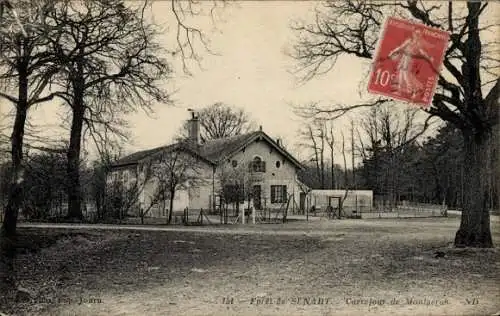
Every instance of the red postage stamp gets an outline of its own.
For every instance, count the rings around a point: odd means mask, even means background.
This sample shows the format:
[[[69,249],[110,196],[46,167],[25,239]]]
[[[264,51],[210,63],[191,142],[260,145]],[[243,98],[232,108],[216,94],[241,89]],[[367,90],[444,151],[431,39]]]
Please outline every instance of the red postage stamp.
[[[418,105],[426,109],[431,105],[437,83],[440,70],[449,39],[449,33],[438,29],[432,28],[422,24],[406,20],[390,17],[386,21],[373,62],[368,89],[370,93],[386,96]]]

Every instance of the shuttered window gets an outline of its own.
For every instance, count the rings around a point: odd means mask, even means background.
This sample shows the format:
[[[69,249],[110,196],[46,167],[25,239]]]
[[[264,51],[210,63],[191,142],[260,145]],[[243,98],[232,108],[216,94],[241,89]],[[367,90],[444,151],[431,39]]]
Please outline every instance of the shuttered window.
[[[283,203],[287,201],[287,186],[285,185],[271,185],[271,203]]]

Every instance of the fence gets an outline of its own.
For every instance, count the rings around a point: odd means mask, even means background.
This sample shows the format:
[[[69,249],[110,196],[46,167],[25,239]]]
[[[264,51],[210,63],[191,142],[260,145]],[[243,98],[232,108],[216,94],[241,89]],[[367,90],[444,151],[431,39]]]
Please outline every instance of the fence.
[[[312,190],[307,197],[307,205],[309,205],[309,211],[314,205],[314,211],[313,215],[325,213],[328,206],[338,209],[341,205],[343,216],[352,216],[358,214],[372,211],[373,207],[373,194],[371,190],[348,190],[347,192],[344,190]]]
[[[18,220],[23,221],[30,221],[53,222],[58,222],[63,221],[67,217],[68,211],[68,203],[63,203],[57,207],[53,207],[45,213],[36,215],[31,208],[26,207],[20,209],[18,216]],[[82,210],[83,220],[86,222],[96,222],[98,215],[97,210],[95,204],[91,203],[82,203]],[[5,214],[5,209],[0,207],[0,223],[3,222]]]
[[[381,208],[379,207],[374,208],[374,211],[362,213],[362,218],[405,218],[428,217],[438,217],[447,216],[447,205],[425,203],[421,203],[405,201],[401,201],[397,205],[390,207],[385,206]]]

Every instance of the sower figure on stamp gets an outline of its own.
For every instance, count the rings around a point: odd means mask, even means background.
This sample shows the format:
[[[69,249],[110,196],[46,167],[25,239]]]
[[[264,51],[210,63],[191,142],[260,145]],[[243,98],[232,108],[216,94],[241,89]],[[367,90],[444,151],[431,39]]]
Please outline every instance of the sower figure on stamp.
[[[412,99],[416,97],[417,93],[423,89],[423,85],[411,71],[415,71],[413,65],[413,58],[419,58],[424,59],[432,64],[433,58],[424,51],[423,47],[431,45],[421,38],[421,30],[416,30],[409,39],[408,39],[389,53],[388,58],[393,60],[399,56],[399,62],[397,66],[397,92],[400,94],[404,92],[411,94]]]

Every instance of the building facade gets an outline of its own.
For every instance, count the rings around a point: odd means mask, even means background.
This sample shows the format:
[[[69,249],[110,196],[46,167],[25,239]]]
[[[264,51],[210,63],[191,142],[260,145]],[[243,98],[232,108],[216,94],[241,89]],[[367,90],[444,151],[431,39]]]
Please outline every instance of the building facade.
[[[177,177],[180,181],[174,194],[172,210],[179,213],[185,208],[193,209],[216,210],[223,204],[239,208],[271,209],[296,208],[298,204],[302,187],[298,185],[297,172],[304,167],[281,145],[279,140],[274,140],[260,129],[246,134],[231,137],[212,140],[200,143],[198,118],[194,115],[189,122],[189,138],[182,142],[135,153],[121,159],[112,167],[107,180],[109,185],[119,182],[125,187],[141,186],[139,190],[133,190],[139,200],[136,208],[146,209],[151,205],[151,201],[158,201],[158,207],[151,208],[148,216],[158,217],[165,216],[170,200],[170,194],[163,194],[158,200],[158,193],[163,193],[158,189],[162,184],[168,183],[170,178]],[[164,173],[164,180],[157,175]]]

